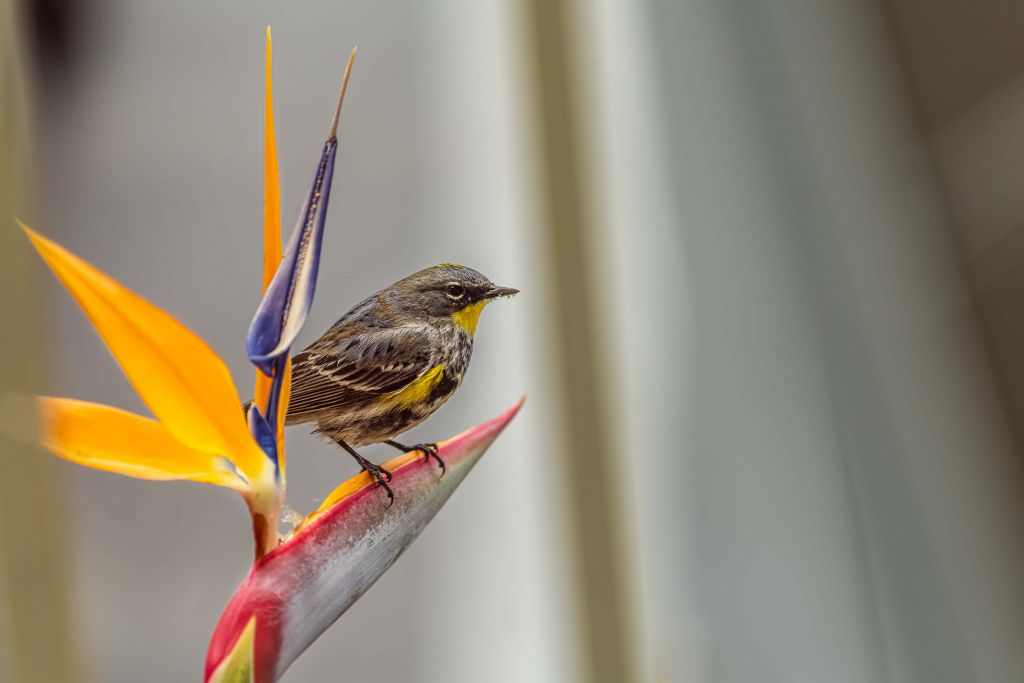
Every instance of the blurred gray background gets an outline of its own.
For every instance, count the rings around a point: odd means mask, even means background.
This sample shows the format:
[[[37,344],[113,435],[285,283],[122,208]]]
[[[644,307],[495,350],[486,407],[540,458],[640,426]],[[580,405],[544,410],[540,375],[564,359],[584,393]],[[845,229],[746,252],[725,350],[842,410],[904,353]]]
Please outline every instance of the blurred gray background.
[[[286,228],[290,229],[310,180],[348,51],[360,48],[341,123],[339,155],[315,307],[300,343],[310,342],[356,301],[416,269],[446,260],[466,263],[523,293],[483,314],[471,372],[459,394],[409,439],[437,440],[490,417],[526,393],[526,409],[406,555],[292,667],[284,680],[726,683],[767,682],[1012,682],[1024,680],[1024,556],[1021,429],[1024,424],[1024,192],[1024,10],[1008,0],[821,2],[491,0],[419,2],[2,2],[3,180],[0,204],[182,319],[228,360],[243,393],[252,385],[242,341],[258,297],[261,257],[263,32],[273,25],[276,119]],[[247,513],[233,493],[198,485],[145,483],[73,467],[4,437],[11,472],[0,484],[0,679],[7,681],[178,681],[199,679],[209,633],[251,558]],[[52,393],[143,409],[85,319],[12,228],[3,232],[5,389]],[[289,504],[304,513],[355,468],[348,457],[298,428],[289,429]]]

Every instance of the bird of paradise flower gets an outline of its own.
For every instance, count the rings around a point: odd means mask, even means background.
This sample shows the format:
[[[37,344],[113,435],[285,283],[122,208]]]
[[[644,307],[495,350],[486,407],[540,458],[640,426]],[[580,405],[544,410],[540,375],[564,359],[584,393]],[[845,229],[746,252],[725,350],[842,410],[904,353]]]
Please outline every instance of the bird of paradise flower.
[[[375,481],[364,472],[341,484],[291,532],[282,536],[278,529],[286,488],[284,417],[289,397],[290,349],[312,304],[337,146],[336,131],[355,52],[347,63],[338,102],[314,177],[286,250],[282,254],[279,182],[272,105],[272,46],[267,27],[264,156],[263,298],[247,335],[247,353],[257,368],[253,401],[244,412],[227,366],[203,340],[167,313],[53,241],[20,224],[40,255],[84,310],[155,420],[110,406],[73,399],[45,397],[38,399],[42,442],[51,452],[81,465],[143,479],[196,481],[230,488],[241,494],[251,514],[256,556],[250,571],[227,605],[209,644],[204,679],[207,683],[271,683],[390,566],[421,531],[520,408],[522,400],[496,418],[439,445],[448,470],[443,478],[418,454],[409,452],[384,464],[393,474],[394,505],[373,492]]]

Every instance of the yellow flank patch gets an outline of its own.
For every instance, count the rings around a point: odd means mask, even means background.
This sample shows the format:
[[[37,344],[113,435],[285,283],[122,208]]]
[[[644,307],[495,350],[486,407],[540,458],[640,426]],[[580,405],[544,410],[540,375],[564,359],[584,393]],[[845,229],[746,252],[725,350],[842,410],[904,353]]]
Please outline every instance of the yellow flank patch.
[[[411,406],[425,401],[436,385],[441,381],[445,365],[439,364],[426,372],[402,389],[385,395],[380,398],[381,402],[397,406]]]
[[[486,304],[490,301],[484,300],[466,306],[452,315],[453,321],[472,335],[476,333],[475,332],[480,314]]]

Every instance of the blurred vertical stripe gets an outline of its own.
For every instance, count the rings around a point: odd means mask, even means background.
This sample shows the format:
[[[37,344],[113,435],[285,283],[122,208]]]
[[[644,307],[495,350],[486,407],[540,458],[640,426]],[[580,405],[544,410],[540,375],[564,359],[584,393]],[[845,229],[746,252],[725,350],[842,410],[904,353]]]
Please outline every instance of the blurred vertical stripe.
[[[22,59],[18,7],[10,0],[0,3],[0,225],[0,279],[4,283],[0,303],[0,357],[4,360],[0,377],[0,450],[3,454],[3,472],[0,478],[0,605],[0,679],[9,683],[45,683],[86,680],[74,652],[69,605],[68,552],[63,496],[55,483],[56,463],[30,444],[34,420],[27,396],[37,390],[42,359],[37,311],[38,291],[33,287],[28,248],[12,220],[17,213],[24,216],[31,201],[29,191],[30,163],[25,71]]]
[[[603,303],[591,257],[596,234],[588,215],[588,180],[584,171],[584,116],[580,109],[581,67],[573,57],[573,31],[582,30],[574,15],[574,4],[566,0],[534,0],[529,4],[525,43],[533,55],[537,123],[538,165],[543,238],[552,291],[551,350],[558,376],[553,378],[564,423],[563,450],[568,473],[569,525],[573,533],[581,651],[586,680],[596,683],[619,683],[635,679],[634,647],[624,567],[626,555],[612,450],[616,420],[611,410],[609,377],[597,343],[601,330],[595,313]]]

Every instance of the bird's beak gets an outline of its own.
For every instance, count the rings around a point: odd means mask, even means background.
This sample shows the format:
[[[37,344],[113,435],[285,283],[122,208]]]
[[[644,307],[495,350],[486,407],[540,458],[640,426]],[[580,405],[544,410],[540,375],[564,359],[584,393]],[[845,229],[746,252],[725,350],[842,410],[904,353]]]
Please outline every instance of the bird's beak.
[[[493,299],[501,297],[510,297],[519,293],[519,290],[514,288],[492,286],[483,296],[484,299]]]

